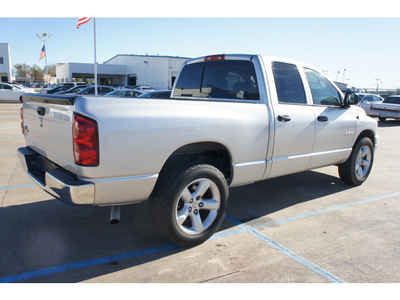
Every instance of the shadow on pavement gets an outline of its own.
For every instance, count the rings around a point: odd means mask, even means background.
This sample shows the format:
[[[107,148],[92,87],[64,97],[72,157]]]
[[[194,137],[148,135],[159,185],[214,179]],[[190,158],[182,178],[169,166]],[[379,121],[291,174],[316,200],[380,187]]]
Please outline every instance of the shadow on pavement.
[[[109,225],[109,215],[110,211],[108,207],[73,207],[56,200],[47,200],[23,205],[0,207],[0,279],[13,275],[74,263],[137,251],[144,251],[142,256],[97,264],[89,267],[80,267],[43,276],[33,276],[20,282],[78,282],[143,264],[187,250],[173,245],[168,250],[152,253],[146,253],[146,249],[150,249],[171,244],[163,239],[155,230],[148,216],[148,203],[121,207],[121,222],[116,225]],[[343,183],[339,178],[312,171],[273,179],[245,186],[230,189],[228,214],[242,222],[260,218],[293,205],[340,192],[352,187]],[[229,229],[235,225],[225,220],[221,230]]]

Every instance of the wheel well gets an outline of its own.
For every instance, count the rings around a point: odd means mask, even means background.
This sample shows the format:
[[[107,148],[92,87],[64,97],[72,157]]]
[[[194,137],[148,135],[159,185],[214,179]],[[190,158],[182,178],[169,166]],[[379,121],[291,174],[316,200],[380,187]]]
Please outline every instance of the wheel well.
[[[187,145],[180,148],[175,151],[168,159],[165,163],[160,173],[161,174],[171,167],[182,164],[191,162],[195,163],[204,164],[209,164],[215,167],[220,170],[229,183],[231,178],[232,172],[231,156],[227,148],[220,144],[211,142],[206,142],[202,143],[196,143]]]
[[[375,146],[375,135],[373,131],[369,130],[364,130],[366,131],[361,132],[354,144],[353,146],[357,144],[358,141],[365,137],[367,137],[371,140],[373,145]]]

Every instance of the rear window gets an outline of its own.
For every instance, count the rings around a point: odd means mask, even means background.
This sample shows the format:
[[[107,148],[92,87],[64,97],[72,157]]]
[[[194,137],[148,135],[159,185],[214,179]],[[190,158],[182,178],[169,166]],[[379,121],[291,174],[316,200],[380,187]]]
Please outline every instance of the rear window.
[[[175,88],[175,96],[187,97],[210,98],[238,99],[255,100],[259,100],[259,92],[256,75],[253,64],[249,61],[222,60],[224,61],[215,61],[190,64],[184,67],[179,78]]]
[[[400,104],[400,97],[390,97],[386,98],[383,102],[384,103],[399,104]]]

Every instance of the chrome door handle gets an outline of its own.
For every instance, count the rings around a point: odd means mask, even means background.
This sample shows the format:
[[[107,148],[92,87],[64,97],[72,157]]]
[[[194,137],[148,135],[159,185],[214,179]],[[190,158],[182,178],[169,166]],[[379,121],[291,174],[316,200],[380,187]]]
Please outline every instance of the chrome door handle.
[[[278,121],[282,122],[286,122],[291,121],[291,117],[288,115],[278,115],[277,120],[278,118]]]
[[[327,122],[328,121],[328,117],[326,116],[318,116],[317,119],[319,122]]]

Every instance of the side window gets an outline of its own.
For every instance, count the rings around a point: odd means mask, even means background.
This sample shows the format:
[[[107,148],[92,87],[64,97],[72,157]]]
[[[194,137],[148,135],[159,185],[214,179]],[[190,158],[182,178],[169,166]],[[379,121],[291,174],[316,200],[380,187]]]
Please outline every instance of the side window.
[[[213,61],[190,64],[184,67],[175,88],[175,96],[191,97],[210,98],[239,99],[254,100],[260,100],[259,93],[255,71],[253,64],[249,61],[233,60],[223,60],[219,61]]]
[[[381,101],[382,99],[380,97],[376,96],[371,96],[373,97],[373,101]]]
[[[373,101],[372,96],[370,95],[366,95],[363,99],[364,103],[366,101]]]
[[[273,62],[272,66],[278,97],[279,102],[288,103],[295,103],[306,104],[306,98],[302,81],[296,65],[287,63]]]
[[[336,88],[330,83],[327,79],[317,72],[306,68],[305,71],[306,75],[312,94],[314,104],[327,105],[340,106],[340,95]]]

